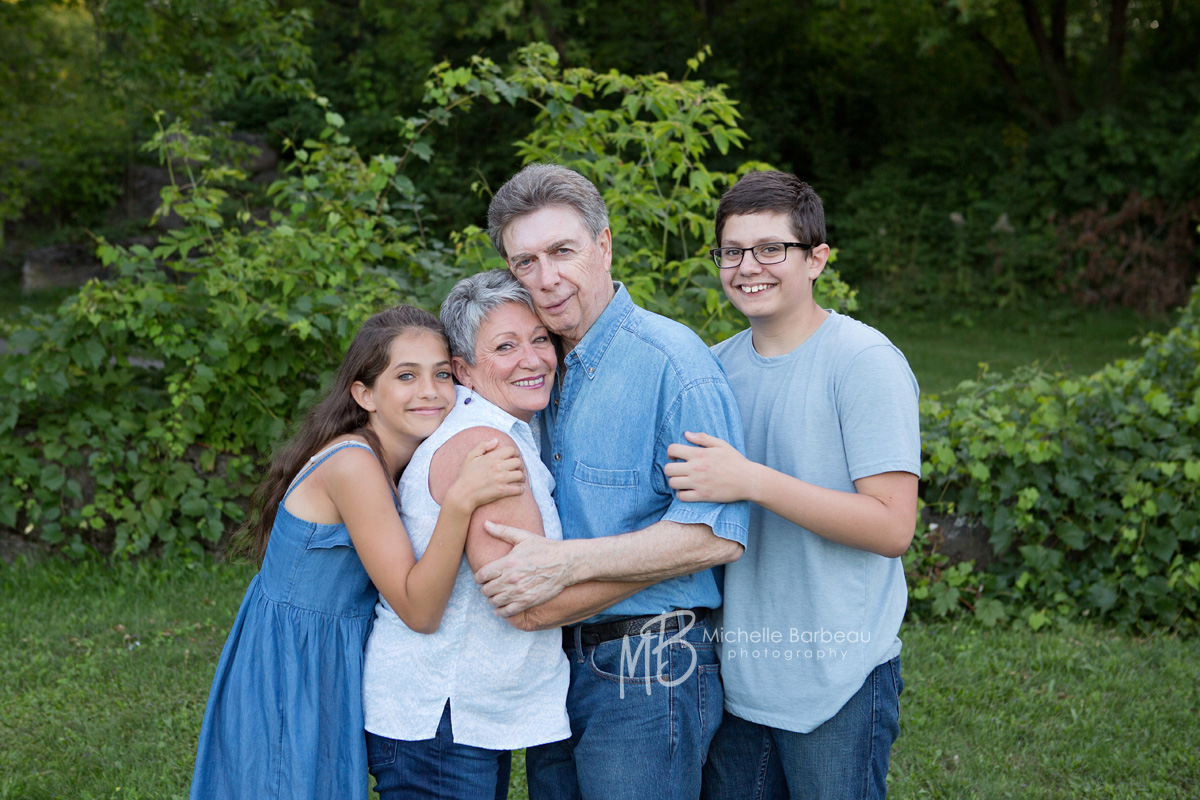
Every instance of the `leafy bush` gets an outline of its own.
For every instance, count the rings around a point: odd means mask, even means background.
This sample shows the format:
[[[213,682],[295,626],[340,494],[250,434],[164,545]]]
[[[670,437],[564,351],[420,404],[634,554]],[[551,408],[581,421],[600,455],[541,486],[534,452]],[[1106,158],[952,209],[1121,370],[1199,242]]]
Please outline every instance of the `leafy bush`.
[[[178,214],[185,226],[164,235],[155,249],[100,244],[99,255],[117,276],[109,282],[92,281],[57,311],[9,334],[11,344],[29,354],[8,356],[3,375],[4,408],[0,454],[12,467],[0,482],[0,523],[81,549],[86,542],[134,553],[160,542],[170,549],[216,542],[236,519],[258,454],[268,452],[292,415],[317,390],[363,318],[380,306],[414,297],[403,278],[384,267],[411,256],[411,227],[392,216],[384,197],[397,167],[393,158],[363,162],[336,132],[338,118],[332,113],[325,137],[296,149],[297,170],[270,190],[277,205],[263,221],[236,207],[220,184],[240,175],[209,160],[210,142],[179,124],[159,133],[149,145],[187,175],[187,191],[175,184],[164,190],[161,212]]]
[[[974,575],[969,564],[952,567],[919,545],[908,558],[918,609],[944,615],[966,600],[992,621],[1017,606],[1035,628],[1057,615],[1097,615],[1139,628],[1164,627],[1192,632],[1200,622],[1200,291],[1195,289],[1178,325],[1165,335],[1147,336],[1142,357],[1115,363],[1084,379],[1065,379],[1026,369],[1007,379],[995,377],[964,383],[954,401],[922,401],[924,500],[932,510],[976,518],[989,530],[997,557],[985,575]]]
[[[716,337],[734,325],[719,301],[715,266],[700,253],[709,245],[718,185],[734,177],[704,170],[702,155],[742,139],[731,104],[719,89],[663,77],[558,71],[550,49],[534,46],[510,75],[480,57],[466,67],[439,66],[428,83],[428,113],[403,121],[404,155],[362,158],[342,133],[343,117],[326,108],[321,137],[293,145],[293,167],[269,189],[274,208],[254,210],[226,187],[243,176],[211,156],[217,143],[178,123],[158,133],[149,145],[175,173],[159,213],[178,215],[183,226],[164,234],[155,248],[100,243],[99,255],[115,274],[111,281],[90,283],[56,312],[2,330],[16,351],[0,361],[0,458],[9,467],[0,477],[0,525],[71,547],[134,553],[153,548],[192,551],[216,544],[239,518],[259,461],[329,377],[362,319],[382,307],[405,301],[435,308],[457,277],[500,262],[477,227],[453,235],[453,248],[433,238],[423,224],[424,197],[405,172],[411,158],[428,158],[437,126],[477,102],[530,103],[538,111],[536,131],[517,146],[526,158],[559,158],[586,171],[609,198],[619,254],[613,269],[645,304]],[[832,303],[846,308],[853,294],[831,273],[822,279]]]
[[[1200,268],[1200,239],[1195,232],[1200,198],[1194,176],[1200,172],[1200,92],[1191,80],[1146,91],[1132,108],[1098,108],[1050,131],[1031,131],[1012,123],[1002,129],[992,125],[941,127],[884,151],[885,160],[867,172],[831,209],[831,237],[842,249],[842,268],[853,285],[885,288],[889,302],[922,303],[931,298],[1002,306],[1029,297],[1070,293],[1078,301],[1116,303],[1159,314],[1183,304]]]

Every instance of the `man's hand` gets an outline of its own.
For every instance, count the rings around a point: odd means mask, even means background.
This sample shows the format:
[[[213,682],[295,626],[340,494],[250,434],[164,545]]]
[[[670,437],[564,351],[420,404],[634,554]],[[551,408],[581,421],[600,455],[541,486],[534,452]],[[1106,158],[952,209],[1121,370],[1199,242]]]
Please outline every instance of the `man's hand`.
[[[563,548],[563,542],[550,540],[519,528],[489,522],[484,527],[489,534],[512,545],[512,549],[508,554],[485,565],[475,573],[475,579],[499,616],[508,617],[549,601],[575,582],[571,578],[573,565]]]
[[[679,499],[686,502],[709,502],[726,503],[750,499],[749,480],[755,466],[731,445],[723,440],[704,433],[685,432],[685,438],[697,447],[676,443],[668,446],[667,455],[674,460],[663,467],[669,486],[676,492]]]

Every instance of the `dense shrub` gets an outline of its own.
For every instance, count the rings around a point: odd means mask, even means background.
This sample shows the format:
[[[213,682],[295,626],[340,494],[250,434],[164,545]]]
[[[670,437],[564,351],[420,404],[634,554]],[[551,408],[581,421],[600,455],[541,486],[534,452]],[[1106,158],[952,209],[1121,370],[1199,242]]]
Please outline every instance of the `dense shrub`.
[[[1155,314],[1181,306],[1200,269],[1200,236],[1196,229],[1200,199],[1195,176],[1200,173],[1200,92],[1192,79],[1148,90],[1129,108],[1096,108],[1059,127],[1039,132],[1016,125],[942,126],[884,151],[884,160],[861,177],[831,209],[831,237],[842,250],[842,268],[852,285],[883,288],[890,302],[918,304],[934,298],[1001,306],[1032,296],[1071,295],[1074,301],[1125,305]]]
[[[1107,617],[1129,626],[1194,630],[1200,621],[1200,292],[1195,290],[1176,327],[1166,334],[1147,337],[1142,357],[1115,363],[1087,378],[1064,379],[1025,369],[1008,378],[992,377],[963,384],[953,401],[922,401],[924,437],[923,498],[932,510],[978,519],[989,530],[996,557],[984,575],[974,574],[970,564],[952,566],[919,545],[908,558],[918,612],[944,614],[967,602],[984,618],[994,620],[1017,607],[1036,628],[1055,615],[1083,614]]]

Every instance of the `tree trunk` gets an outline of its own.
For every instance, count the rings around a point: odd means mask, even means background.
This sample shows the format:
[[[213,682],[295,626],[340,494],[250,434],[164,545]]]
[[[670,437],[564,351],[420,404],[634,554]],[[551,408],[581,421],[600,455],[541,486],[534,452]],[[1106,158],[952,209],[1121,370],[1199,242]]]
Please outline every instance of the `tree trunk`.
[[[1065,50],[1066,10],[1066,0],[1056,0],[1051,15],[1051,37],[1047,35],[1040,11],[1035,0],[1018,0],[1025,23],[1045,72],[1052,86],[1055,95],[1057,118],[1060,123],[1075,118],[1078,112],[1078,104],[1072,88]]]
[[[1128,0],[1112,0],[1111,4],[1108,43],[1108,73],[1103,93],[1103,99],[1106,105],[1115,105],[1119,99],[1121,86],[1121,67],[1124,55],[1127,32],[1127,18]]]

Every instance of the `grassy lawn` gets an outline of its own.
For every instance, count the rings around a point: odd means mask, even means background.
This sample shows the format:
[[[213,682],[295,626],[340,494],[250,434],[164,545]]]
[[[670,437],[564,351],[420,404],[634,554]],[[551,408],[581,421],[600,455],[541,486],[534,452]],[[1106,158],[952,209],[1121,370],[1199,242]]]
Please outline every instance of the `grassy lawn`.
[[[910,311],[895,314],[879,310],[877,302],[868,303],[856,316],[884,333],[905,354],[917,378],[923,394],[941,394],[952,390],[960,381],[976,377],[984,369],[1004,374],[1019,366],[1037,362],[1046,371],[1088,375],[1116,359],[1138,356],[1141,350],[1137,342],[1146,332],[1165,331],[1177,320],[1177,312],[1162,318],[1147,319],[1128,309],[1086,310],[1041,301],[1015,309],[961,310],[933,307],[920,314]]]
[[[909,625],[902,631],[905,690],[902,700],[902,735],[893,753],[892,798],[1193,798],[1200,792],[1200,642],[1169,637],[1134,638],[1094,626],[1076,625],[1039,633],[944,625]],[[185,798],[199,726],[212,673],[251,570],[229,565],[120,564],[114,567],[56,562],[0,568],[0,768],[0,798],[151,799]],[[522,761],[515,762],[513,800],[524,798]]]

